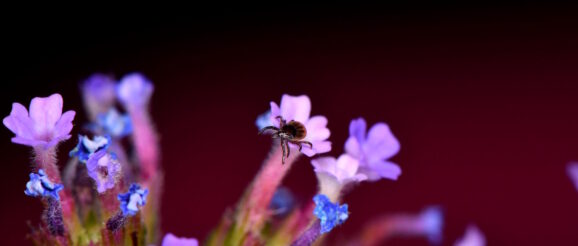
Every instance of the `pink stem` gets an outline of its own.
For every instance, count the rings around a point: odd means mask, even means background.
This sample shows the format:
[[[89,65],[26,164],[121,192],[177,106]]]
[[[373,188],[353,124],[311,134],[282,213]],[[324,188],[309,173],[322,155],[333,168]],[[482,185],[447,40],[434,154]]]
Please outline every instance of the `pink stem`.
[[[158,165],[159,158],[158,139],[151,120],[145,108],[130,108],[128,110],[133,126],[133,140],[142,170],[141,174],[144,180],[148,180],[156,173]]]

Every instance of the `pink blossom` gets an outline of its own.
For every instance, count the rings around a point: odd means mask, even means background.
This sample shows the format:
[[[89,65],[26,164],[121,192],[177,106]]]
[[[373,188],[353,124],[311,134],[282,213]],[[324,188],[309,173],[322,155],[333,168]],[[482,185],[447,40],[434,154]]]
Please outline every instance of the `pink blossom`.
[[[73,126],[72,122],[76,113],[71,110],[62,114],[63,100],[60,94],[54,94],[48,97],[37,97],[32,100],[29,107],[30,113],[21,103],[13,103],[12,110],[9,116],[3,119],[3,124],[17,136],[12,138],[12,142],[33,147],[41,146],[46,149],[56,145],[61,141],[67,140],[71,137],[70,133]]]

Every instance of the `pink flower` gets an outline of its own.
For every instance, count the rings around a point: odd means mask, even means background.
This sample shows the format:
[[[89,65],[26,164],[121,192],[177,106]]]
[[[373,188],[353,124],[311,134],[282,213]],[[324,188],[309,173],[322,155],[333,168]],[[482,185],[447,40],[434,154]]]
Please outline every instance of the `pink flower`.
[[[32,100],[29,107],[30,112],[21,104],[17,103],[13,103],[12,110],[9,116],[3,119],[3,124],[17,136],[12,138],[12,142],[33,147],[40,146],[46,149],[56,145],[61,141],[67,140],[71,137],[70,132],[73,126],[72,122],[76,113],[71,110],[62,114],[63,100],[60,94],[54,94],[48,97],[37,97]]]
[[[301,152],[310,157],[316,154],[329,152],[331,149],[331,142],[326,140],[330,137],[330,130],[326,127],[327,123],[327,118],[323,116],[316,116],[310,117],[311,107],[311,102],[308,96],[304,95],[299,96],[283,95],[281,101],[280,108],[275,102],[271,102],[271,122],[273,122],[274,126],[279,127],[279,121],[275,117],[280,116],[288,122],[294,120],[304,124],[307,131],[307,136],[302,140],[312,142],[313,148],[309,148],[309,146],[303,146]],[[299,149],[296,145],[289,143],[289,146],[294,149]]]
[[[336,179],[341,185],[345,185],[351,182],[359,182],[367,179],[367,175],[358,173],[359,161],[352,157],[346,154],[342,154],[338,159],[331,157],[322,157],[314,159],[311,162],[315,169],[313,170],[317,173],[323,173],[332,177]]]
[[[346,153],[360,161],[360,168],[359,173],[365,174],[371,182],[384,178],[396,180],[401,173],[400,167],[396,164],[387,160],[399,152],[400,144],[391,131],[388,125],[384,123],[378,123],[371,127],[366,135],[366,121],[362,118],[353,120],[350,124],[350,136],[345,144]]]
[[[169,233],[164,236],[162,243],[162,246],[197,246],[199,245],[198,241],[194,238],[192,238],[176,237],[173,233]]]
[[[486,245],[486,241],[484,236],[482,232],[474,225],[469,225],[467,228],[464,236],[456,241],[454,245],[455,246],[484,246]]]

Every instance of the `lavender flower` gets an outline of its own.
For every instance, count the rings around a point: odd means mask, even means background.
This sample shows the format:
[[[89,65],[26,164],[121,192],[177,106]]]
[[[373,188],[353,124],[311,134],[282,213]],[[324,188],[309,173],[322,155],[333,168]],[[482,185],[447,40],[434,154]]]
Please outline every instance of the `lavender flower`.
[[[89,112],[92,118],[99,114],[105,112],[114,105],[116,99],[115,88],[115,83],[114,79],[110,76],[103,74],[94,74],[85,81],[82,85],[82,91],[84,103],[88,112]]]
[[[105,149],[103,149],[98,151],[91,155],[86,164],[88,175],[95,181],[98,193],[102,193],[109,189],[113,188],[119,175],[121,170],[121,166],[117,159],[115,155],[107,153]]]
[[[33,147],[40,146],[46,149],[56,145],[61,141],[71,138],[69,134],[73,126],[72,122],[76,113],[73,110],[62,113],[63,100],[60,94],[54,94],[48,97],[37,97],[33,99],[30,104],[30,112],[22,105],[18,103],[13,103],[12,110],[9,116],[5,117],[3,120],[4,125],[13,132],[16,136],[12,138],[12,142]]]
[[[40,196],[47,197],[51,197],[57,200],[61,199],[60,198],[58,192],[63,189],[63,184],[53,184],[48,178],[46,174],[43,169],[39,169],[38,174],[30,173],[30,181],[28,181],[26,185],[26,189],[24,193],[29,196],[36,197]]]
[[[112,108],[104,114],[99,114],[97,118],[97,125],[102,129],[103,129],[105,133],[117,138],[120,138],[128,135],[132,133],[133,128],[132,123],[129,116],[125,114],[121,114],[114,108]]]
[[[316,205],[314,210],[314,214],[321,222],[321,226],[320,233],[322,234],[331,231],[334,227],[343,223],[347,220],[348,216],[348,205],[346,204],[340,206],[331,202],[328,197],[322,194],[317,194],[313,199]]]
[[[371,182],[384,178],[396,180],[401,173],[400,167],[396,164],[387,160],[398,152],[400,148],[400,144],[391,131],[388,125],[384,123],[378,123],[373,126],[366,135],[366,122],[362,117],[351,121],[349,130],[351,135],[347,140],[345,145],[346,153],[359,160],[360,164],[359,173],[365,174]]]
[[[110,137],[106,136],[107,137],[101,136],[95,136],[92,140],[84,135],[79,135],[79,140],[78,145],[68,154],[72,157],[73,156],[77,156],[80,162],[85,163],[89,159],[91,155],[100,150],[106,150],[108,147],[111,141]]]
[[[138,212],[140,208],[146,204],[146,198],[148,193],[148,189],[141,189],[140,185],[136,184],[131,184],[128,192],[123,194],[118,194],[118,199],[120,202],[120,207],[124,216],[134,216]]]
[[[434,207],[429,207],[424,210],[421,214],[419,218],[420,224],[423,231],[427,237],[429,241],[433,244],[440,244],[442,240],[443,232],[442,233],[443,225],[443,214],[440,208],[433,206]]]
[[[331,149],[331,142],[326,140],[330,137],[330,130],[326,127],[327,123],[327,118],[323,116],[316,116],[310,117],[311,105],[309,97],[305,95],[297,96],[283,95],[281,101],[281,106],[279,107],[275,102],[271,102],[271,114],[270,122],[274,122],[274,126],[279,127],[279,121],[275,118],[278,116],[282,116],[287,122],[294,120],[304,124],[307,130],[307,134],[304,140],[313,143],[313,148],[306,147],[302,148],[301,152],[310,157],[316,154],[329,152]],[[292,148],[297,149],[296,145],[289,143]]]
[[[154,89],[153,84],[146,78],[142,75],[138,73],[132,73],[134,74],[129,74],[123,77],[117,87],[117,95],[120,101],[126,106],[130,108],[133,107],[143,107],[147,105]]]
[[[467,228],[464,236],[456,241],[454,245],[457,246],[484,246],[486,245],[486,241],[484,236],[482,232],[474,225],[469,225]]]
[[[164,236],[162,243],[162,246],[198,246],[199,244],[196,238],[190,238],[178,237],[171,233],[169,233]]]
[[[333,178],[338,181],[341,185],[345,185],[352,182],[359,182],[367,179],[367,175],[358,173],[359,164],[358,160],[346,154],[342,154],[337,160],[333,157],[322,157],[311,160],[311,164],[315,167],[314,171],[318,173],[323,173]]]

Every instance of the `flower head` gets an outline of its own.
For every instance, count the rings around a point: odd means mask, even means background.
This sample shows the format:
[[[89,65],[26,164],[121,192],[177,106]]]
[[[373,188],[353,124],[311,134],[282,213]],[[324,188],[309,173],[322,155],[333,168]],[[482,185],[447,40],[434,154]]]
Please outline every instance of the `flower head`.
[[[124,216],[134,216],[138,212],[140,208],[146,204],[146,198],[148,193],[148,189],[141,189],[140,185],[136,184],[131,184],[128,192],[123,194],[118,194],[118,199],[120,202],[120,207]]]
[[[474,225],[469,225],[467,228],[464,236],[456,241],[454,245],[457,246],[484,246],[486,245],[486,241],[484,236],[482,232]]]
[[[40,196],[47,197],[51,197],[59,201],[59,198],[58,192],[63,189],[63,184],[53,184],[48,178],[45,173],[43,169],[39,169],[38,174],[34,173],[30,173],[30,181],[28,181],[26,185],[26,189],[24,193],[29,196],[36,197]]]
[[[197,246],[199,245],[198,240],[194,238],[190,238],[178,237],[171,233],[169,233],[164,236],[162,243],[162,246]]]
[[[114,79],[110,76],[103,74],[94,74],[84,81],[81,88],[84,102],[88,110],[95,113],[95,114],[99,113],[104,112],[114,105],[116,99],[115,88],[115,83]]]
[[[17,103],[13,103],[12,110],[9,116],[5,117],[3,120],[4,125],[13,132],[16,136],[12,138],[12,142],[33,147],[40,146],[47,148],[54,146],[61,141],[71,138],[69,134],[73,126],[72,122],[76,113],[73,110],[62,113],[63,100],[60,94],[54,94],[48,97],[37,97],[32,100],[29,107],[30,112],[21,104]]]
[[[121,170],[121,166],[115,155],[107,153],[105,149],[101,149],[90,156],[86,164],[88,175],[95,181],[98,193],[102,193],[109,189],[113,188],[119,175]]]
[[[441,243],[442,239],[443,231],[442,233],[443,225],[443,214],[440,208],[433,206],[425,209],[421,214],[419,218],[420,223],[424,233],[432,244],[437,244]]]
[[[270,122],[273,122],[274,126],[279,127],[279,121],[275,117],[280,116],[288,122],[294,120],[304,124],[307,131],[307,136],[302,140],[312,142],[313,148],[305,147],[300,151],[307,156],[312,156],[316,154],[329,152],[331,149],[331,142],[326,140],[330,137],[330,130],[326,127],[327,123],[327,118],[323,116],[316,116],[310,117],[311,105],[309,97],[305,95],[298,96],[282,95],[280,107],[274,102],[270,102],[271,108]],[[292,148],[297,149],[296,145],[289,143]]]
[[[342,154],[337,160],[333,157],[322,157],[314,159],[311,162],[314,167],[314,171],[318,173],[323,173],[332,177],[336,179],[341,185],[345,185],[351,182],[359,182],[367,179],[367,175],[358,173],[359,164],[358,160],[346,154]]]
[[[138,73],[132,73],[134,74],[129,74],[123,77],[117,87],[117,95],[119,99],[124,105],[130,107],[142,107],[147,105],[154,89],[153,84],[146,78],[142,75]]]
[[[396,180],[401,173],[400,167],[396,164],[386,160],[397,154],[400,148],[400,144],[391,131],[388,125],[384,123],[378,123],[372,126],[366,136],[366,121],[362,118],[352,120],[349,127],[350,135],[346,142],[345,147],[346,153],[360,161],[360,168],[359,173],[367,174],[368,180],[374,181],[385,178]]]
[[[68,154],[71,156],[77,156],[79,160],[84,163],[89,159],[91,155],[100,150],[106,150],[108,147],[111,141],[110,137],[106,136],[95,136],[92,140],[85,136],[79,134],[79,140],[78,145]]]
[[[120,138],[131,134],[133,129],[131,120],[129,116],[125,114],[121,114],[114,108],[112,108],[104,114],[99,114],[97,118],[97,125],[107,134],[109,134],[114,137]]]
[[[316,205],[314,210],[314,214],[321,222],[321,234],[331,231],[334,227],[343,223],[347,220],[348,216],[348,205],[346,204],[340,206],[331,202],[328,197],[322,194],[317,194],[313,199]]]

